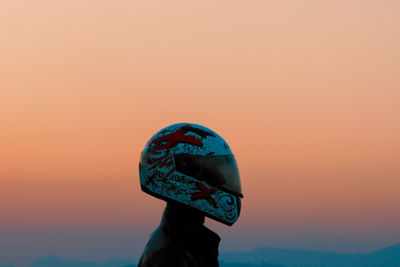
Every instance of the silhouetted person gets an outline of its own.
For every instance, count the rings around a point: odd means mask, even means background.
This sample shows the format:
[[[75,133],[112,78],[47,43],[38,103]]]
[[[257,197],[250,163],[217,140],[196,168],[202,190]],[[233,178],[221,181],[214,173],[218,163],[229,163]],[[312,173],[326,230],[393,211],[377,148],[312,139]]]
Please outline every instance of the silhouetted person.
[[[218,267],[218,246],[221,238],[215,233],[204,226],[205,216],[230,226],[239,218],[242,197],[239,174],[235,159],[227,143],[219,135],[207,128],[196,124],[182,123],[168,126],[154,135],[146,145],[142,153],[139,165],[140,181],[142,190],[150,195],[167,201],[160,225],[153,233],[143,252],[137,267]]]
[[[218,247],[220,239],[218,235],[207,228],[203,225],[205,217],[202,213],[193,209],[180,204],[176,204],[168,203],[163,214],[160,226],[155,230],[146,246],[139,263],[138,267],[159,266],[175,266],[179,267],[194,266],[207,266],[214,267],[218,266]]]

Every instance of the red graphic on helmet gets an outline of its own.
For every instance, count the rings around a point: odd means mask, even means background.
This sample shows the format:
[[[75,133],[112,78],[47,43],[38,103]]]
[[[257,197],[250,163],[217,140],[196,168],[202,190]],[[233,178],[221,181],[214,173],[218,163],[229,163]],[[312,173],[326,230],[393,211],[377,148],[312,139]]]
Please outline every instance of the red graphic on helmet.
[[[173,163],[173,161],[171,155],[168,153],[163,156],[156,158],[148,158],[147,161],[148,164],[155,164],[149,169],[154,169],[156,166],[161,167],[165,167],[163,166],[170,167]]]
[[[150,141],[149,147],[149,154],[156,155],[162,154],[162,151],[166,151],[164,155],[157,157],[147,157],[147,163],[152,165],[149,169],[153,169],[157,167],[169,167],[173,165],[173,158],[170,153],[170,149],[176,146],[180,143],[184,143],[193,145],[201,147],[203,143],[200,138],[194,135],[185,135],[189,132],[192,132],[204,138],[208,136],[215,136],[215,135],[207,131],[201,129],[195,128],[188,124],[179,128],[175,131],[164,135],[154,139]],[[165,175],[165,179],[176,170],[173,168]],[[165,130],[159,134],[163,134],[169,131]]]
[[[149,152],[154,155],[161,154],[161,150],[166,150],[166,152],[163,156],[157,157],[148,158],[147,163],[152,165],[150,169],[153,169],[157,167],[170,167],[173,163],[173,159],[169,152],[170,147],[174,147],[180,143],[187,143],[199,146],[203,145],[200,139],[193,135],[184,135],[193,127],[184,126],[173,132],[165,135],[152,140],[150,147]],[[173,168],[169,174],[174,170]]]
[[[168,149],[174,147],[180,143],[186,143],[198,146],[202,146],[203,144],[201,140],[197,137],[193,135],[184,135],[191,130],[187,127],[184,126],[173,132],[157,138],[153,140],[154,147],[153,145],[152,149],[152,153],[159,154],[159,150]]]
[[[196,192],[192,194],[191,199],[193,201],[201,199],[205,199],[206,200],[215,208],[217,208],[217,204],[215,200],[213,199],[211,195],[215,192],[216,192],[216,189],[213,188],[209,189],[203,184],[199,182],[196,182],[196,186],[200,191],[201,192]]]
[[[193,135],[186,135],[186,133],[191,132],[195,133],[205,139],[208,136],[216,136],[209,132],[205,131],[201,129],[195,128],[190,125],[184,125],[175,131],[171,133],[166,134],[151,141],[152,146],[150,152],[153,154],[160,154],[160,150],[169,149],[176,146],[180,143],[184,143],[193,145],[198,146],[203,146],[201,139]]]

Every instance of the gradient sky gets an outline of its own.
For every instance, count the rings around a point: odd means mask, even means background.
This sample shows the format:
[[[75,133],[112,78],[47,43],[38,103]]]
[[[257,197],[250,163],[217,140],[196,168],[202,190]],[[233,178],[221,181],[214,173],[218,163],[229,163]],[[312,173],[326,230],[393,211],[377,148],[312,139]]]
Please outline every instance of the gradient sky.
[[[210,221],[206,224],[222,235],[221,250],[246,250],[261,246],[286,247],[352,252],[367,252],[400,242],[400,2],[396,0],[369,1],[349,0],[328,1],[314,0],[292,1],[104,1],[3,0],[0,4],[0,252],[1,264],[25,264],[38,257],[51,255],[88,260],[102,260],[120,256],[137,259],[150,233],[158,223],[164,203],[140,192],[137,166],[140,152],[151,135],[168,124],[187,121],[202,124],[216,131],[227,140],[236,156],[241,173],[244,195],[242,215],[236,225],[230,228]]]

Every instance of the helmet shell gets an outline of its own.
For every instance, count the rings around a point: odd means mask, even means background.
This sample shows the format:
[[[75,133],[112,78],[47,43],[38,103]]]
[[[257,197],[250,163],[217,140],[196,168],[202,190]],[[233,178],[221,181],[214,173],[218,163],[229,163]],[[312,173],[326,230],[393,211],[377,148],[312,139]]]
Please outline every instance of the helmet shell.
[[[207,216],[230,226],[238,219],[240,212],[240,198],[243,197],[241,193],[240,178],[235,159],[228,145],[223,138],[211,130],[201,125],[189,123],[179,123],[165,127],[154,135],[147,143],[141,154],[139,165],[139,169],[141,189],[148,194],[167,201],[175,201],[202,211]]]

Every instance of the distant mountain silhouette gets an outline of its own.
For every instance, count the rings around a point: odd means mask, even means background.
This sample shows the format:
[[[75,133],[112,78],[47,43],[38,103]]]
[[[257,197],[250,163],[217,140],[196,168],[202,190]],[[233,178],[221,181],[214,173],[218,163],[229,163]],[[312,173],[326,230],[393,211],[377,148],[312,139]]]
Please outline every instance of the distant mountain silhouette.
[[[221,253],[220,258],[221,261],[236,263],[243,263],[260,264],[264,262],[270,262],[276,264],[281,264],[288,267],[306,267],[310,266],[317,267],[389,267],[400,267],[400,244],[395,246],[390,247],[368,254],[349,254],[320,251],[315,251],[291,249],[262,248],[247,252],[239,252]]]
[[[117,259],[106,261],[102,263],[88,262],[82,262],[78,260],[65,260],[61,258],[57,257],[44,257],[46,258],[41,258],[33,262],[30,266],[31,267],[120,267],[131,264],[134,262],[132,260],[124,259]]]
[[[268,263],[257,264],[247,263],[230,263],[220,262],[220,267],[285,267],[284,265]]]
[[[224,252],[220,253],[220,267],[311,267],[400,267],[400,244],[371,253],[363,254],[350,254],[321,251],[316,251],[293,249],[279,249],[266,247],[246,252]],[[90,262],[84,262],[77,260],[67,260],[57,257],[47,257],[36,260],[29,267],[136,267],[136,265],[131,259],[117,259],[106,261],[102,263]],[[0,265],[0,267],[16,267],[8,265]]]
[[[220,262],[220,267],[284,267],[286,266],[273,264],[266,263],[260,264],[262,265],[257,264],[245,263],[228,263]],[[130,264],[128,265],[122,267],[136,267],[136,265],[132,264]]]

